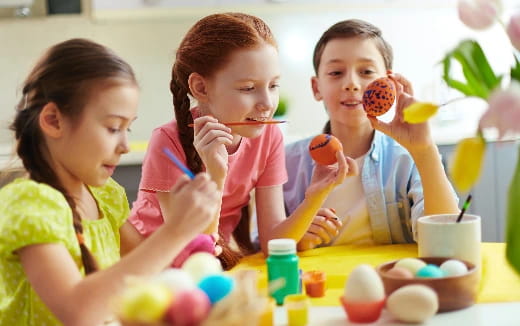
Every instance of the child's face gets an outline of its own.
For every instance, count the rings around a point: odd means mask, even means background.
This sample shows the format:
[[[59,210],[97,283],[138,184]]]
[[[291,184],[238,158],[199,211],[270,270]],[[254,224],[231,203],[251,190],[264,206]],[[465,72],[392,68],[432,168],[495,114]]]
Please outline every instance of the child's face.
[[[98,86],[92,93],[91,98],[87,103],[79,120],[74,123],[69,120],[65,120],[63,136],[58,144],[61,151],[57,153],[62,172],[62,182],[83,183],[94,186],[102,186],[113,173],[120,160],[120,156],[129,151],[128,136],[128,128],[135,119],[138,105],[138,89],[132,84],[117,84],[107,87]]]
[[[378,78],[386,75],[386,71],[383,58],[374,41],[370,39],[352,38],[334,39],[327,43],[322,54],[317,76],[311,79],[312,87],[315,99],[323,101],[332,122],[336,121],[344,124],[357,125],[368,122],[362,103],[363,94],[368,84]]]
[[[232,54],[228,64],[221,69],[211,78],[207,80],[208,103],[207,107],[212,115],[222,122],[237,121],[266,120],[271,119],[279,101],[279,79],[280,73],[279,69],[278,52],[272,45],[264,44],[256,48],[238,51]],[[232,127],[232,132],[242,136],[251,138],[259,136],[265,125],[249,125]]]

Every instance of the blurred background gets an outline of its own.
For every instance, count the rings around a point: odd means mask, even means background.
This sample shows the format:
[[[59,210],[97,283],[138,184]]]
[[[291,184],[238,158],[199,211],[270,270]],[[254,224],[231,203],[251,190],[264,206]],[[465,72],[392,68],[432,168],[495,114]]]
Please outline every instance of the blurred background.
[[[130,202],[134,199],[140,175],[140,165],[151,130],[173,118],[172,98],[169,89],[170,73],[176,48],[185,33],[201,17],[215,12],[240,11],[256,15],[265,20],[272,29],[278,41],[282,75],[280,93],[287,101],[286,125],[283,130],[286,143],[319,133],[327,119],[323,105],[313,99],[309,79],[313,75],[312,58],[313,47],[322,33],[331,25],[340,20],[355,18],[366,20],[379,27],[394,49],[394,72],[402,74],[413,83],[416,97],[421,100],[442,103],[461,95],[444,85],[439,60],[462,39],[475,38],[480,42],[495,71],[501,73],[508,71],[514,59],[509,41],[499,24],[488,30],[480,32],[469,30],[458,20],[455,0],[112,0],[0,0],[0,164],[5,164],[12,155],[12,135],[7,126],[14,115],[14,107],[20,96],[20,85],[37,58],[52,44],[74,37],[85,37],[101,43],[113,49],[134,67],[141,89],[139,118],[133,124],[131,137],[133,152],[126,155],[115,177],[127,188]],[[504,142],[493,142],[487,152],[484,174],[474,192],[474,201],[470,210],[482,215],[485,241],[503,241],[504,196],[516,161],[515,140]],[[474,135],[479,117],[486,107],[484,101],[467,99],[442,108],[432,122],[434,137],[447,164],[455,143],[465,136]],[[516,10],[517,1],[504,0],[505,13]],[[390,120],[394,114],[391,110],[382,119]]]

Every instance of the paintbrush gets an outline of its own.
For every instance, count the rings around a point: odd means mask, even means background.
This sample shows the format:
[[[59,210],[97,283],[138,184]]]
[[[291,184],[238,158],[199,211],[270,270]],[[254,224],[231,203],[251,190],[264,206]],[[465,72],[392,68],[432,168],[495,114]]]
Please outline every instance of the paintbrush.
[[[265,121],[248,121],[228,122],[220,122],[223,124],[227,126],[232,126],[251,125],[255,125],[270,124],[274,124],[285,123],[288,121],[284,120],[269,120]],[[192,123],[187,126],[192,127],[195,125]]]

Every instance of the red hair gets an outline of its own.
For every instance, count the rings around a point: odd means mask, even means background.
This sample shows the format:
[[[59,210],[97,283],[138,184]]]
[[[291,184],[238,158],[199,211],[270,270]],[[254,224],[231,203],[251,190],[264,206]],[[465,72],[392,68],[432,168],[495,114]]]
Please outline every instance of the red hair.
[[[228,63],[232,54],[238,50],[251,49],[264,44],[268,44],[277,47],[273,34],[265,22],[256,17],[241,13],[222,13],[207,16],[198,21],[188,32],[182,41],[177,51],[175,62],[173,66],[170,87],[173,97],[174,110],[179,132],[179,137],[187,159],[187,165],[195,173],[202,171],[202,162],[193,145],[194,135],[193,129],[187,126],[194,122],[190,111],[190,107],[188,79],[191,73],[195,72],[207,78],[211,77]],[[233,233],[238,246],[243,249],[238,252],[231,250],[221,237],[220,244],[224,250],[220,257],[225,269],[231,268],[238,260],[244,250],[253,249],[249,236],[249,223],[248,214],[243,214],[248,210],[243,208],[241,221]]]

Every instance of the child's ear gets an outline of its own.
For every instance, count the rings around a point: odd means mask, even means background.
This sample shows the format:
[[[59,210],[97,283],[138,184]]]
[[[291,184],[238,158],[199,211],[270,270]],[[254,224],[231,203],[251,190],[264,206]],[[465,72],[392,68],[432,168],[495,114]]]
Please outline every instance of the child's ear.
[[[191,73],[188,79],[188,84],[190,91],[192,95],[199,103],[203,103],[208,101],[207,83],[206,82],[205,78],[199,74],[194,72],[195,73]]]
[[[321,101],[323,98],[319,90],[318,84],[318,80],[316,76],[312,76],[314,77],[311,77],[311,85],[314,97],[317,101]]]
[[[42,109],[39,115],[39,124],[41,129],[43,133],[53,138],[57,138],[60,137],[63,131],[63,117],[57,106],[54,102],[48,102]]]

